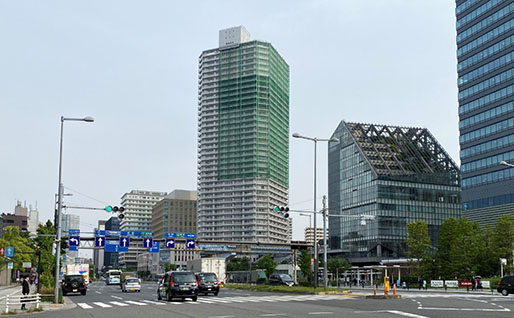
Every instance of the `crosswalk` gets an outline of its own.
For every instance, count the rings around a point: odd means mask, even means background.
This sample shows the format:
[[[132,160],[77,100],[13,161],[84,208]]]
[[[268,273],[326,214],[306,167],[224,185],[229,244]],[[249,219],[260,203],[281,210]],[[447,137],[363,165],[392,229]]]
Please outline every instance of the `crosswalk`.
[[[308,295],[290,295],[280,296],[256,296],[234,297],[218,297],[220,298],[211,297],[205,298],[199,297],[196,303],[190,299],[186,299],[184,302],[178,301],[172,301],[172,302],[153,300],[140,300],[136,301],[132,300],[121,300],[104,302],[76,303],[80,308],[85,309],[126,307],[129,306],[141,306],[152,305],[163,306],[170,305],[170,306],[183,305],[219,304],[220,305],[234,303],[241,303],[280,302],[291,302],[298,301],[303,302],[307,301],[334,300],[348,300],[353,299],[347,297]]]

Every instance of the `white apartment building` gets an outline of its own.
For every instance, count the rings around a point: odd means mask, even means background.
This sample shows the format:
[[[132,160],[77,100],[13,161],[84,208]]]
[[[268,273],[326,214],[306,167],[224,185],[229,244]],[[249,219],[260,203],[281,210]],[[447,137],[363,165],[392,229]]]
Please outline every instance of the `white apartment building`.
[[[304,231],[304,240],[309,243],[312,244],[314,243],[314,228],[312,227],[306,227]],[[317,227],[316,230],[316,238],[318,241],[323,240],[323,228]],[[328,241],[328,232],[329,234],[328,227],[325,233]]]
[[[166,192],[162,192],[139,190],[133,190],[121,196],[121,204],[125,209],[124,218],[120,220],[120,230],[125,231],[135,231],[152,232],[152,207],[164,198],[167,194]],[[119,262],[121,266],[132,267],[137,267],[137,251],[130,251],[125,253],[119,253]],[[142,247],[142,242],[131,244],[131,247]]]
[[[219,31],[219,48],[203,51],[199,58],[198,133],[198,237],[204,240],[277,242],[287,242],[291,241],[290,220],[273,211],[274,206],[286,206],[288,201],[289,113],[289,66],[269,43],[260,41],[250,41],[250,36],[243,26]]]

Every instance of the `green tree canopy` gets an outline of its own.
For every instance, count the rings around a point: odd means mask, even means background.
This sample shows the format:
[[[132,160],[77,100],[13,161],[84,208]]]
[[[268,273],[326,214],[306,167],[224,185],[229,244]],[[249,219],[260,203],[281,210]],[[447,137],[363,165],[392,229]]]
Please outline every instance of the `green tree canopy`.
[[[3,235],[0,239],[0,246],[5,247],[10,246],[14,247],[14,254],[12,258],[13,265],[14,269],[24,270],[22,269],[23,262],[33,262],[33,254],[34,250],[30,241],[26,236],[23,236],[19,228],[14,226],[8,226],[3,229]],[[2,266],[4,268],[5,264],[5,260]]]
[[[514,216],[506,214],[505,213],[498,221],[495,227],[492,241],[492,245],[497,261],[499,262],[498,258],[506,258],[509,265],[504,268],[507,273],[512,273],[514,269],[511,264],[513,264],[513,252],[512,254],[514,239]]]
[[[310,281],[310,275],[311,259],[311,255],[308,249],[304,249],[300,251],[300,255],[298,256],[297,263],[299,267],[305,278],[308,278]]]
[[[277,264],[273,259],[271,255],[272,254],[267,254],[258,261],[257,264],[258,268],[263,269],[264,269],[267,277],[269,280],[269,276],[275,272],[277,265]]]
[[[426,222],[422,221],[417,221],[407,224],[407,230],[408,234],[407,239],[409,262],[415,269],[415,274],[420,278],[424,277],[426,278],[432,276],[432,260],[430,252],[430,239],[428,233],[428,226]]]
[[[327,260],[327,265],[328,271],[334,274],[338,273],[340,274],[344,272],[350,268],[351,266],[349,262],[341,257],[332,257]]]

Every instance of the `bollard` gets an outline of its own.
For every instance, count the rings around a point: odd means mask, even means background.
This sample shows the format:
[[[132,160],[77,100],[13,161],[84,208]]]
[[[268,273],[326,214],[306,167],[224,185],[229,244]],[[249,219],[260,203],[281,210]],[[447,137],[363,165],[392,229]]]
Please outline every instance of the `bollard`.
[[[376,285],[374,285],[374,296],[376,296]]]
[[[393,296],[396,296],[396,284],[393,284]]]

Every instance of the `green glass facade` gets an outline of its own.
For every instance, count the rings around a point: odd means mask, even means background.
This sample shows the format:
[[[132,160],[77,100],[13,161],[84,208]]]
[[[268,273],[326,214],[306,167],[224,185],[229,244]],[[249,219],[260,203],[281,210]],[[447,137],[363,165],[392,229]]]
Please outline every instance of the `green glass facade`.
[[[288,188],[288,143],[289,121],[289,67],[269,42],[251,41],[232,48],[220,49],[219,54],[218,91],[218,160],[217,171],[219,180],[264,178],[272,180]]]

